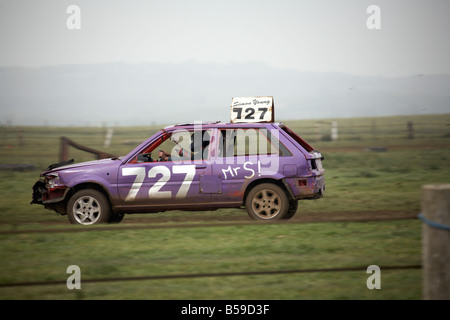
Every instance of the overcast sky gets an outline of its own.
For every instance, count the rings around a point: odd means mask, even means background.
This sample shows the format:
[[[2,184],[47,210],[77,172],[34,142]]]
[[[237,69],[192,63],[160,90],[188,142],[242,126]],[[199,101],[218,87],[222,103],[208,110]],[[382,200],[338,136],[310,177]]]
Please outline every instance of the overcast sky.
[[[41,0],[37,1],[11,0],[0,0],[0,67],[11,66],[36,67],[53,65],[116,62],[162,62],[176,63],[189,61],[221,63],[246,62],[261,62],[273,67],[318,72],[340,72],[358,75],[371,75],[393,77],[421,74],[450,73],[450,1],[446,0],[268,0],[247,1],[243,0],[163,0],[129,0],[125,1],[109,0]],[[69,30],[66,23],[73,15],[66,13],[68,6],[73,4],[80,8],[80,30]],[[372,14],[366,11],[371,4],[380,7],[380,29],[369,30],[366,23]]]

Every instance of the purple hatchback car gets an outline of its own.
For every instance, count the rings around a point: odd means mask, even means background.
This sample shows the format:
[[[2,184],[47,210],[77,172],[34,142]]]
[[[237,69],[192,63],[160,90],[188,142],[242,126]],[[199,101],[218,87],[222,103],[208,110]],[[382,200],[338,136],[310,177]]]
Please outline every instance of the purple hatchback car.
[[[63,215],[67,215],[70,222],[76,224],[116,223],[122,221],[124,214],[160,212],[170,210],[212,210],[220,208],[245,208],[252,219],[269,221],[290,218],[297,212],[298,200],[321,198],[325,189],[324,172],[321,153],[315,150],[297,134],[281,123],[216,123],[183,124],[166,127],[149,138],[125,156],[81,163],[62,163],[50,166],[33,187],[33,203],[40,204]]]

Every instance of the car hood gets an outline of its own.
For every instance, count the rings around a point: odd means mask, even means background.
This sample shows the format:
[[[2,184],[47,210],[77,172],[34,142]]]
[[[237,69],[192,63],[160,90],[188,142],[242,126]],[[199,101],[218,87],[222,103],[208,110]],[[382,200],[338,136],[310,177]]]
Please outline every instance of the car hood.
[[[57,172],[63,170],[77,168],[91,166],[107,165],[114,162],[119,161],[121,161],[117,158],[109,158],[107,159],[95,160],[91,161],[76,163],[65,165],[64,164],[60,166],[58,164],[50,166],[48,169],[42,172],[42,176],[53,172]],[[55,166],[51,169],[49,169],[53,166]]]

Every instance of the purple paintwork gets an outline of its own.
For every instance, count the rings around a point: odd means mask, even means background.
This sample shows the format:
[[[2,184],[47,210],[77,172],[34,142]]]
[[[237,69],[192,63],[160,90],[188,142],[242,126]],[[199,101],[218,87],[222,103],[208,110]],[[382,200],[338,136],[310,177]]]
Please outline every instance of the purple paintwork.
[[[288,205],[291,213],[287,218],[293,215],[297,207],[296,200],[320,198],[325,190],[324,171],[321,164],[323,157],[297,135],[280,123],[233,124],[229,123],[196,123],[167,127],[150,137],[124,157],[99,160],[61,166],[42,172],[42,177],[33,188],[33,203],[41,204],[61,214],[86,217],[90,210],[97,216],[103,214],[123,216],[124,213],[134,213],[157,212],[176,209],[195,210],[204,210],[245,206],[253,212],[259,212],[271,202],[273,215],[269,213],[267,220],[278,218]],[[104,195],[105,201],[83,194],[83,200],[72,199],[80,190],[98,190]],[[173,145],[172,150],[166,150],[166,154],[171,157],[165,161],[156,161],[159,147],[162,141]],[[250,191],[262,183],[269,183],[279,188],[274,191],[270,188],[255,194]],[[110,222],[111,218],[104,218],[101,222]],[[246,202],[249,193],[254,199]],[[149,152],[154,159],[150,163]],[[256,218],[266,219],[262,214]],[[200,147],[206,141],[204,150]],[[283,190],[283,196],[276,190]],[[288,198],[289,204],[283,204]]]

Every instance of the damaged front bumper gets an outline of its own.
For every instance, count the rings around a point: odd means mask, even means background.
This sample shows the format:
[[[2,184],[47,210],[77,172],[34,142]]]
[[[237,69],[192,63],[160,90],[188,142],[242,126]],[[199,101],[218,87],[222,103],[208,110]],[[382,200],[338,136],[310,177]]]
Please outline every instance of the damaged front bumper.
[[[50,183],[49,182],[49,177],[44,177],[36,182],[33,186],[33,190],[31,204],[39,204],[43,205],[46,209],[53,210],[61,214],[65,214],[66,210],[64,202],[66,195],[70,188],[63,186],[56,186]]]
[[[41,175],[41,178],[34,184],[31,204],[47,204],[54,203],[62,201],[65,197],[66,193],[68,189],[65,185],[60,182],[59,173],[55,172],[50,172],[54,169],[67,165],[74,163],[74,159],[70,159],[70,160],[50,165]]]
[[[31,200],[30,204],[43,204],[43,199],[44,195],[47,191],[47,189],[45,185],[45,182],[41,180],[39,180],[33,185],[32,190],[33,190],[32,197],[32,202]]]

